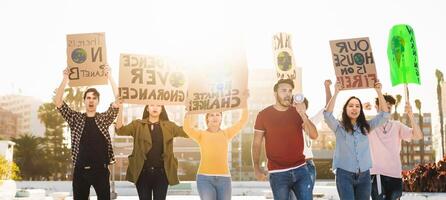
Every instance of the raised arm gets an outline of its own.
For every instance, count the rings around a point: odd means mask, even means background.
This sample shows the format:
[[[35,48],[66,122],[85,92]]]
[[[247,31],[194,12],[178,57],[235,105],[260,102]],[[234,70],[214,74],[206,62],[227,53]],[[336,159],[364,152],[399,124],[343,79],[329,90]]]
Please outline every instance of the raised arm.
[[[201,138],[201,133],[200,131],[195,129],[192,125],[192,118],[193,118],[192,114],[186,113],[184,120],[184,123],[183,128],[186,134],[191,138],[197,141],[199,141]]]
[[[414,117],[411,106],[409,102],[406,102],[405,110],[407,115],[408,115],[409,120],[412,128],[413,134],[412,140],[418,140],[423,139],[423,134],[417,122],[415,122]]]
[[[116,123],[116,129],[120,129],[123,125],[123,106],[121,103],[119,106],[119,110]]]
[[[337,82],[335,86],[335,92],[326,106],[326,111],[331,113],[332,112],[333,112],[337,96],[339,92],[342,89],[343,85],[342,87],[341,83]]]
[[[114,80],[112,76],[111,70],[109,66],[107,64],[104,69],[105,74],[108,80],[109,81],[112,88],[113,94],[115,98],[113,104],[112,103],[113,108],[118,108],[121,103],[119,97],[119,93],[118,88],[115,81]]]
[[[63,71],[63,79],[58,88],[56,91],[56,96],[55,94],[54,102],[57,108],[60,108],[62,106],[63,102],[63,96],[65,88],[69,80],[68,75],[69,72],[68,67]]]
[[[332,97],[332,96],[331,92],[330,87],[332,83],[331,80],[327,79],[327,81],[326,79],[324,83],[325,91],[326,100],[326,104],[327,106],[329,102]]]
[[[225,130],[227,134],[228,139],[230,139],[236,136],[247,122],[248,121],[248,117],[249,111],[248,113],[248,108],[243,108],[242,113],[242,115],[239,121],[238,122],[227,129]]]
[[[375,83],[374,87],[376,91],[378,96],[379,106],[381,111],[385,112],[389,112],[389,109],[386,102],[384,97],[382,93],[382,85],[379,81]]]
[[[116,134],[120,136],[130,136],[134,137],[134,136],[136,132],[137,127],[137,123],[136,121],[132,121],[130,124],[123,126],[121,121],[121,126],[119,129],[117,124],[116,129]],[[122,120],[122,117],[121,118]]]
[[[134,121],[127,125],[124,125],[123,120],[123,113],[124,109],[123,108],[123,104],[119,104],[119,109],[116,122],[115,131],[116,129],[116,134],[120,136],[134,136],[136,131],[136,122]]]

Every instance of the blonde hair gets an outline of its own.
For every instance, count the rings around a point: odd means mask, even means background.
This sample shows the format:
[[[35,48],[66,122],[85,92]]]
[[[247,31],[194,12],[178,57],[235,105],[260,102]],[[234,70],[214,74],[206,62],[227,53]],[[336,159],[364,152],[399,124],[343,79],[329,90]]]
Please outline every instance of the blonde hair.
[[[208,120],[210,113],[206,113],[205,116],[206,125],[208,125]],[[220,113],[221,117],[222,116],[222,112],[217,112]]]

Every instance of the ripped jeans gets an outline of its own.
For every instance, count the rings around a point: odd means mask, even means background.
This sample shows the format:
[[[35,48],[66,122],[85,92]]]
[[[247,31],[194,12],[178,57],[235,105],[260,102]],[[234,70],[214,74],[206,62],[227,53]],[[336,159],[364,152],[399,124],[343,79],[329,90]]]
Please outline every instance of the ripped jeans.
[[[305,165],[298,168],[283,172],[270,173],[269,177],[269,181],[273,192],[274,199],[283,200],[289,200],[290,192],[293,191],[296,196],[299,200],[313,200],[312,189],[312,182],[310,174],[308,167]]]

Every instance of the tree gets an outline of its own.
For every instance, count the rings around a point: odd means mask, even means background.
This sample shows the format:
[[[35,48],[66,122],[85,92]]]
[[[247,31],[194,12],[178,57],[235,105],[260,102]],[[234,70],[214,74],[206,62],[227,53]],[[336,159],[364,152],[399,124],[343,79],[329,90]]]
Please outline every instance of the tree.
[[[17,138],[12,138],[12,141],[16,143],[14,150],[14,160],[20,168],[20,173],[21,177],[25,180],[40,180],[44,178],[49,176],[48,159],[45,159],[46,155],[45,150],[45,145],[44,138],[38,137],[28,134],[24,134]]]
[[[67,104],[75,110],[81,111],[80,110],[82,109],[83,105],[83,94],[86,89],[86,87],[76,87],[76,89],[73,89],[71,86],[70,88],[66,88],[64,92],[65,92],[65,96],[66,95],[64,99]]]
[[[444,79],[443,74],[440,70],[437,69],[436,71],[437,85],[437,95],[439,111],[440,123],[441,144],[442,150],[442,155],[445,156],[444,137],[444,126],[443,117],[442,98],[442,84],[444,83]]]
[[[69,171],[71,162],[70,161],[70,152],[67,146],[64,142],[63,129],[65,126],[65,121],[57,111],[55,105],[52,103],[44,103],[39,107],[38,112],[38,117],[45,126],[45,136],[46,154],[50,163],[48,167],[50,170],[52,179],[59,180],[65,180]]]
[[[422,105],[420,100],[418,99],[416,99],[415,102],[416,107],[418,111],[419,118],[419,126],[422,130],[423,124],[423,116],[421,110],[421,105]],[[420,146],[421,160],[421,164],[424,164],[424,133],[422,133],[423,135],[423,137],[420,142]]]
[[[2,156],[0,156],[0,180],[19,180],[20,178],[19,173],[19,169],[17,165],[13,162],[10,162],[7,160]]]

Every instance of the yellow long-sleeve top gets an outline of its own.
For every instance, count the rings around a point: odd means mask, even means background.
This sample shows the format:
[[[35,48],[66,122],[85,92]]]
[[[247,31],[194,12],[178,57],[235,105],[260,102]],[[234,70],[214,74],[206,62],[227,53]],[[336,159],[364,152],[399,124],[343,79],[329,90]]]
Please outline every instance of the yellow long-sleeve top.
[[[183,128],[186,133],[194,140],[199,144],[200,148],[201,158],[199,168],[197,173],[203,175],[226,176],[230,176],[228,164],[228,145],[232,138],[236,136],[241,129],[246,123],[248,119],[248,113],[247,109],[243,109],[242,115],[240,121],[235,124],[231,127],[217,132],[211,132],[202,130],[198,130],[192,127],[192,117],[190,114],[186,115],[184,122]]]

